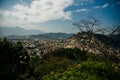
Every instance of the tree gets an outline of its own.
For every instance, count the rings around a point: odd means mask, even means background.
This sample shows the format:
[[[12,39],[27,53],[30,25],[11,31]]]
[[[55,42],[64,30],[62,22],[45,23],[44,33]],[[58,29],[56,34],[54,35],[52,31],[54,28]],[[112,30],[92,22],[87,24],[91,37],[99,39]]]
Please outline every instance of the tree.
[[[101,23],[102,22],[94,17],[89,17],[85,20],[86,19],[82,20],[78,21],[80,22],[74,22],[73,25],[77,26],[78,29],[79,27],[80,32],[88,32],[93,33],[103,30],[100,28],[101,29],[97,29],[100,25]]]
[[[87,35],[89,39],[89,43],[91,41],[94,34],[97,33],[104,33],[105,31],[105,29],[104,28],[100,28],[101,21],[97,19],[96,18],[91,16],[91,17],[86,18],[88,19],[81,20],[78,22],[74,22],[73,25],[74,25],[78,28],[81,33],[86,32]]]
[[[90,42],[93,38],[94,34],[99,33],[100,33],[104,34],[106,30],[106,28],[101,28],[100,25],[102,24],[101,21],[96,18],[92,16],[88,17],[86,18],[88,19],[84,19],[77,22],[74,22],[73,25],[74,25],[78,28],[80,33],[86,33],[87,36],[89,40],[89,43],[92,43]]]
[[[82,32],[86,33],[87,36],[89,40],[89,44],[92,45],[91,42],[94,38],[93,39],[94,34],[99,33],[97,32],[101,33],[100,32],[104,33],[105,29],[101,28],[100,27],[101,21],[97,19],[94,17],[88,17],[87,19],[81,20],[78,22],[74,22],[73,25],[75,25],[80,31],[80,33],[84,33]],[[98,44],[99,46],[99,42],[97,42]]]
[[[94,17],[87,17],[89,18],[85,20],[81,20],[78,22],[73,23],[73,25],[77,26],[77,27],[80,31],[82,34],[83,32],[86,33],[87,36],[89,40],[89,42],[88,42],[91,47],[93,44],[96,45],[98,50],[106,57],[110,57],[110,55],[108,53],[108,48],[113,47],[120,47],[118,44],[120,43],[120,26],[118,25],[113,26],[113,27],[110,31],[106,28],[100,28],[101,21],[97,19]],[[95,33],[102,33],[104,34],[105,32],[108,33],[109,31],[109,34],[107,35],[97,34]],[[94,43],[91,43],[92,40]]]
[[[25,71],[28,65],[29,57],[28,53],[27,52],[23,47],[20,42],[16,43],[17,44],[7,41],[7,39],[1,39],[0,42],[0,79],[3,80],[16,80],[20,75],[24,74]]]
[[[115,47],[120,47],[118,44],[120,43],[120,25],[113,25],[111,29],[110,27],[110,30],[107,31],[109,31],[108,40],[107,42],[110,42],[107,44],[110,44],[110,46]]]

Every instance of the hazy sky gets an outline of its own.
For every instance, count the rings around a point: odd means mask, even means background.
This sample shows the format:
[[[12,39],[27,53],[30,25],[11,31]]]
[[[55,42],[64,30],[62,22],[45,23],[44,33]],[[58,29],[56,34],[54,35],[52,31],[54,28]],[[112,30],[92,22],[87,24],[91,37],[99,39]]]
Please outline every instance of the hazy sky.
[[[89,16],[93,16],[97,18],[102,21],[102,23],[106,26],[117,24],[120,24],[120,0],[0,0],[0,27],[20,27],[26,29],[37,29],[46,32],[61,32],[72,33],[77,31],[77,29],[73,29],[76,27],[72,25],[73,22],[78,21],[85,18]]]

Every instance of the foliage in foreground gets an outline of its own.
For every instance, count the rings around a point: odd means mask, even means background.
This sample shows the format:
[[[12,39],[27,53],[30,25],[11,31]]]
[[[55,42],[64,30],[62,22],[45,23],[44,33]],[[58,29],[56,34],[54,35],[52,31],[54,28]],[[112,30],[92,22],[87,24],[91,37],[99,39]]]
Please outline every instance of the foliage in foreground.
[[[0,79],[3,80],[14,80],[18,79],[18,77],[22,76],[25,72],[27,68],[29,59],[29,56],[26,50],[24,49],[23,48],[23,47],[20,42],[16,43],[16,44],[9,42],[5,39],[4,40],[0,40]]]
[[[29,56],[27,53],[27,52],[19,42],[18,43],[14,43],[8,42],[5,38],[4,40],[0,40],[0,79],[3,80],[27,80],[25,79],[32,80],[72,80],[119,80],[120,78],[120,68],[115,65],[110,58],[107,58],[98,54],[89,53],[85,51],[82,51],[77,48],[71,49],[66,49],[62,48],[48,53],[43,56],[41,60],[39,56],[37,56],[29,58]]]
[[[107,65],[106,63],[102,62],[90,61],[86,61],[88,62],[82,62],[79,64],[78,64],[70,69],[66,71],[65,71],[62,73],[56,73],[52,74],[52,73],[43,77],[42,79],[45,80],[116,80],[120,79],[120,73],[116,72],[115,71],[113,66],[111,65]]]
[[[115,65],[113,63],[110,59],[103,56],[102,57],[98,54],[88,53],[85,51],[81,51],[77,48],[73,49],[64,49],[62,48],[51,52],[44,55],[42,59],[36,60],[41,62],[35,65],[37,66],[33,66],[34,68],[34,73],[37,74],[37,77],[33,76],[33,77],[29,79],[33,80],[37,80],[39,75],[39,79],[46,80],[118,80],[120,75],[120,69]],[[34,59],[36,59],[35,57]],[[33,63],[35,63],[34,61]]]
[[[30,68],[32,69],[32,73],[29,74],[33,77],[31,78],[37,79],[39,78],[40,79],[45,75],[56,72],[63,72],[70,68],[71,67],[75,64],[76,64],[80,61],[85,61],[87,58],[86,53],[88,52],[84,51],[80,51],[78,48],[72,49],[68,49],[60,48],[62,49],[58,49],[54,51],[48,53],[44,55],[42,59],[38,59],[40,58],[36,56],[37,57],[33,57],[31,58],[29,64],[30,62]]]

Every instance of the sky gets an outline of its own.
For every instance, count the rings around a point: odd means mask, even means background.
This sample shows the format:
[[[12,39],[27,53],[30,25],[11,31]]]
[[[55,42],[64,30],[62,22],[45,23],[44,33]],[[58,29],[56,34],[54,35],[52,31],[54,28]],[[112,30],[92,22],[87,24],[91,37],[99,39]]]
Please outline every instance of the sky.
[[[0,27],[20,27],[29,30],[40,30],[46,32],[61,32],[70,33],[74,33],[78,32],[78,28],[77,30],[74,25],[71,24],[73,23],[80,20],[85,19],[89,16],[93,16],[102,21],[102,26],[106,26],[108,27],[113,25],[120,24],[120,0],[0,0]]]

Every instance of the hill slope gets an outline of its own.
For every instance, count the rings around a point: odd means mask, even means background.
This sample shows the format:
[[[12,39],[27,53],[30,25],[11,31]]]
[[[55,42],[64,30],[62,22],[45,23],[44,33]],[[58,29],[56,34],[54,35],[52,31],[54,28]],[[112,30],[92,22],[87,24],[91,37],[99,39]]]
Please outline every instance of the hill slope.
[[[100,42],[100,44],[107,45],[113,47],[120,48],[120,43],[119,45],[120,41],[120,34],[116,34],[110,37],[109,36],[109,35],[95,34],[93,34],[93,36],[91,38],[94,42]],[[82,32],[84,33],[79,33],[74,35],[71,37],[69,37],[75,39],[79,42],[82,43],[82,42],[86,44],[89,43],[89,38],[87,34],[87,32]],[[95,43],[95,44],[96,44],[97,43]]]

